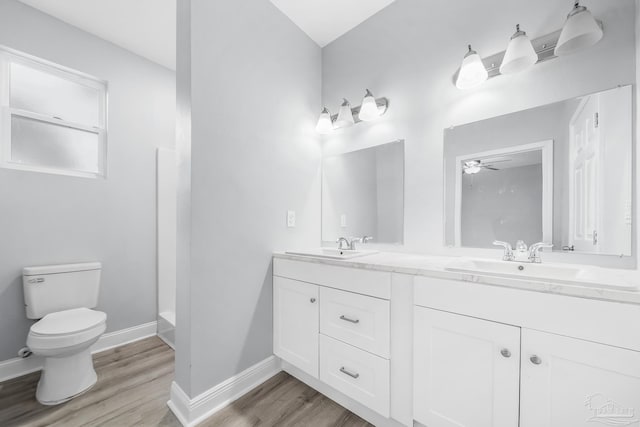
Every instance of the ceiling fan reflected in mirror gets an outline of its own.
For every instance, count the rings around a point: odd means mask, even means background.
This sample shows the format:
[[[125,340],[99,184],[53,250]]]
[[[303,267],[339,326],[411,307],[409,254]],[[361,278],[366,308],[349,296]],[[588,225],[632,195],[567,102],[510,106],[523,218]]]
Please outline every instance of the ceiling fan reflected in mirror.
[[[496,163],[508,162],[513,159],[506,157],[498,157],[500,158],[495,158],[474,160],[464,161],[462,168],[463,170],[463,174],[471,175],[476,174],[483,170],[483,169],[496,171],[501,169],[494,167]]]

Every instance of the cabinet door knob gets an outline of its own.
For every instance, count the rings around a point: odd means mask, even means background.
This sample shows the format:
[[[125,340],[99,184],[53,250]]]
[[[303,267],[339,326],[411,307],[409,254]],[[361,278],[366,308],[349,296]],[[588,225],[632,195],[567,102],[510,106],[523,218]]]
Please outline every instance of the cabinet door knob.
[[[316,298],[311,298],[310,301],[311,303],[315,303],[316,302]]]
[[[505,348],[500,351],[502,352],[500,352],[503,357],[507,358],[511,357],[511,352],[507,349]]]
[[[535,355],[534,355],[530,357],[531,364],[532,363],[536,365],[540,365],[542,362],[542,360],[539,356]]]

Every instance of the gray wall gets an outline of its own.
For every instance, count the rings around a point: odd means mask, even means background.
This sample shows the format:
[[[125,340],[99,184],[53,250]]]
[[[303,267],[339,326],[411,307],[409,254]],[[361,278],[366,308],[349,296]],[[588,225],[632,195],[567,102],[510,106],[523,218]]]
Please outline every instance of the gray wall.
[[[178,80],[187,79],[182,73],[190,74],[191,120],[190,193],[180,194],[180,203],[190,203],[190,214],[184,206],[179,208],[179,252],[185,244],[190,252],[189,260],[179,257],[179,288],[190,287],[188,292],[178,291],[176,383],[192,397],[272,355],[272,252],[294,247],[317,246],[320,240],[320,147],[314,124],[320,110],[321,50],[287,18],[267,0],[247,0],[225,1],[191,0],[190,9],[181,1],[178,9],[189,16],[179,20],[179,49],[190,48],[191,71],[179,65]],[[286,212],[289,208],[297,212],[296,228],[286,228]],[[181,172],[179,189],[187,191],[189,176]],[[183,35],[185,21],[191,19],[190,37]],[[189,167],[184,157],[180,167]],[[181,83],[180,90],[190,89]],[[189,147],[179,149],[188,154]]]
[[[95,180],[4,169],[0,169],[0,328],[0,360],[16,357],[17,350],[24,345],[30,323],[25,316],[20,272],[23,266],[98,260],[104,264],[98,309],[107,312],[108,332],[156,320],[156,270],[155,147],[173,147],[175,131],[175,76],[173,72],[148,61],[13,0],[1,0],[0,5],[0,44],[64,65],[109,81],[108,180]]]
[[[452,76],[460,64],[469,42],[481,55],[488,56],[504,50],[515,24],[519,22],[532,38],[560,29],[572,4],[553,0],[530,2],[522,0],[446,1],[398,0],[323,49],[323,103],[334,109],[343,97],[358,102],[367,87],[377,95],[390,98],[389,112],[376,122],[361,124],[326,137],[323,149],[326,155],[384,143],[396,139],[405,139],[406,176],[405,223],[405,251],[456,254],[466,252],[443,247],[443,129],[563,100],[580,95],[635,82],[635,1],[590,0],[588,6],[596,17],[604,22],[605,36],[599,44],[583,52],[543,63],[524,73],[492,79],[476,89],[461,92],[452,84]],[[627,266],[635,260],[593,256],[581,259],[594,263]],[[549,254],[548,259],[581,262],[579,257],[566,254]],[[498,251],[483,254],[498,257]]]

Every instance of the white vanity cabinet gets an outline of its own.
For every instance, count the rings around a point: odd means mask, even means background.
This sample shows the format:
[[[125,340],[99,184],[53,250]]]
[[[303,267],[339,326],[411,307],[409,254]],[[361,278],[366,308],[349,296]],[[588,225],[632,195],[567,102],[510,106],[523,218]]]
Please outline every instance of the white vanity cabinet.
[[[414,324],[414,419],[429,427],[469,426],[572,427],[603,425],[640,425],[640,335],[639,331],[640,307],[636,305],[585,299],[433,278],[416,278]]]
[[[640,352],[620,348],[531,330],[523,329],[522,333],[521,390],[521,427],[531,427],[548,426],[553,427],[607,425],[640,425]]]
[[[318,385],[327,386],[350,399],[340,403],[347,405],[351,400],[382,417],[380,422],[390,425],[400,425],[389,419],[391,412],[390,384],[391,380],[390,317],[391,273],[339,267],[318,263],[276,259],[274,261],[274,353],[284,361],[319,381]]]
[[[283,359],[288,361],[311,376],[318,378],[319,354],[319,345],[317,337],[319,330],[319,286],[280,277],[274,277],[273,286],[273,338],[274,354]]]
[[[414,355],[414,419],[428,427],[448,426],[489,427],[516,427],[518,423],[518,411],[520,360],[520,328],[516,327],[416,306],[414,312]]]

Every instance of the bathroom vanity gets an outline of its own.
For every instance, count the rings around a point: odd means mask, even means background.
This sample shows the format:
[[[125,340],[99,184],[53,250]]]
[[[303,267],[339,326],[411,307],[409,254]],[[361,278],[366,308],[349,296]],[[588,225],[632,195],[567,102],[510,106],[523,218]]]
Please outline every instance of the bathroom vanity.
[[[555,281],[525,274],[515,277],[489,271],[461,271],[459,258],[381,253],[344,260],[285,254],[274,254],[274,353],[282,359],[283,369],[377,426],[422,425],[428,426],[523,427],[592,425],[592,421],[637,422],[640,412],[640,291],[634,285],[637,272],[597,269],[605,276],[614,272],[625,285],[598,285],[575,281]]]

